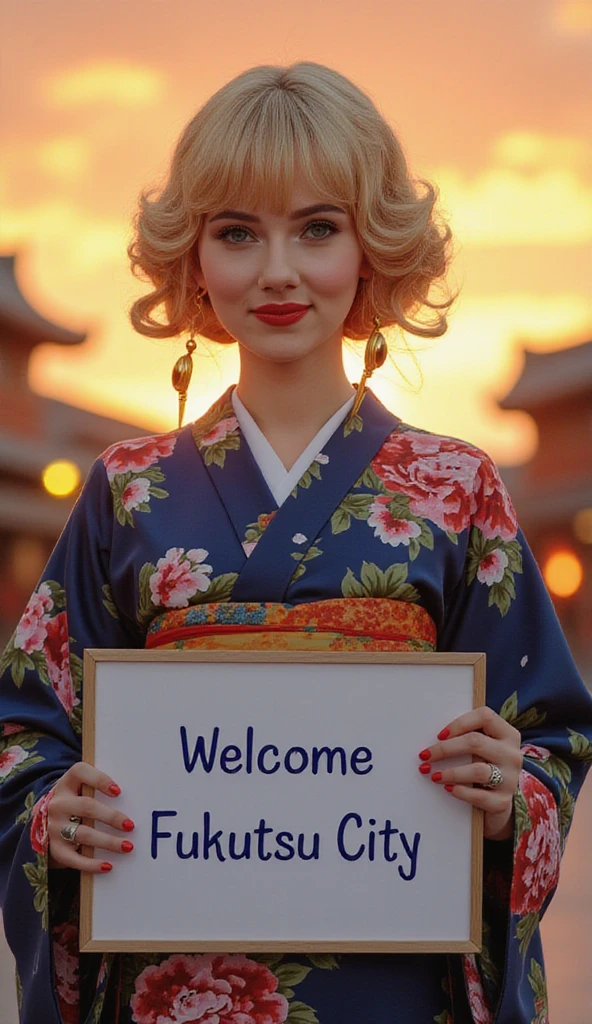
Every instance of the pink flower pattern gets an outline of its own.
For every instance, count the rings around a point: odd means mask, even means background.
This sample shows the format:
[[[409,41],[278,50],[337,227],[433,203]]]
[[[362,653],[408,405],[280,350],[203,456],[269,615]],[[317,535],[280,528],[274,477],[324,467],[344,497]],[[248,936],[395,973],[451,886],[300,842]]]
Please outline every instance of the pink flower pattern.
[[[78,954],[78,929],[75,924],[65,922],[53,928],[52,934],[53,952],[56,985],[60,1014],[63,1024],[78,1024],[79,1019]]]
[[[509,561],[506,553],[502,549],[497,549],[484,557],[481,561],[476,575],[479,582],[483,583],[489,586],[499,582],[503,579],[504,573]]]
[[[6,722],[2,727],[2,734],[4,737],[18,733],[26,730],[24,726],[14,723]]]
[[[66,612],[62,611],[47,623],[47,635],[44,650],[46,656],[47,670],[51,684],[67,714],[70,715],[74,706],[81,702],[76,695],[70,669],[68,628]]]
[[[109,481],[113,480],[116,476],[127,472],[138,473],[156,464],[160,459],[171,456],[174,451],[177,439],[177,433],[165,434],[139,438],[117,443],[111,446],[103,453],[102,457]]]
[[[288,1004],[285,997],[277,993],[278,979],[267,967],[241,954],[229,955],[204,954],[192,956],[184,955],[172,956],[158,965],[149,966],[136,978],[135,991],[131,998],[130,1004],[136,1024],[238,1024],[283,1024],[288,1015]]]
[[[412,520],[403,519],[394,517],[388,507],[391,499],[387,496],[379,496],[370,507],[368,521],[369,526],[374,527],[374,536],[380,538],[383,543],[397,546],[401,544],[409,546],[411,539],[420,536],[421,528],[419,524]]]
[[[147,477],[139,477],[130,481],[124,489],[122,495],[122,502],[123,506],[126,511],[132,511],[145,502],[149,501],[150,481]]]
[[[0,780],[6,778],[16,766],[26,760],[29,755],[27,751],[18,745],[13,745],[0,753]]]
[[[191,549],[185,552],[183,548],[171,548],[157,561],[156,570],[150,577],[149,582],[153,605],[169,608],[178,608],[187,607],[190,599],[199,591],[206,592],[210,585],[209,575],[213,571],[212,566],[202,563],[209,553],[203,549]]]
[[[523,744],[520,749],[523,756],[536,761],[542,761],[547,759],[551,756],[551,752],[546,748],[531,744]]]
[[[533,775],[522,769],[519,780],[520,789],[526,801],[532,825],[522,833],[515,854],[515,868],[512,881],[511,898],[511,913],[522,915],[539,911],[545,899],[558,882],[561,854],[558,815],[555,799],[547,787]]]
[[[13,645],[28,654],[42,650],[46,638],[49,616],[54,604],[48,584],[42,582],[37,591],[33,593],[17,626]]]
[[[495,466],[483,452],[467,443],[446,437],[439,437],[410,430],[391,434],[373,461],[372,468],[388,489],[408,496],[410,512],[419,517],[428,519],[443,530],[458,533],[473,524],[479,527],[486,538],[499,537],[505,540],[513,539],[517,531],[517,522],[511,502]]]
[[[493,1015],[489,1008],[486,1000],[482,983],[476,964],[476,957],[472,954],[463,954],[462,958],[465,981],[469,1003],[474,1024],[490,1024],[493,1020]]]
[[[238,430],[238,421],[235,416],[229,416],[219,421],[214,428],[201,438],[199,442],[200,446],[208,447],[225,440],[228,435]]]
[[[50,801],[54,793],[54,788],[52,788],[33,806],[31,814],[30,833],[31,845],[36,852],[42,855],[47,854],[49,842],[48,827],[48,810]]]

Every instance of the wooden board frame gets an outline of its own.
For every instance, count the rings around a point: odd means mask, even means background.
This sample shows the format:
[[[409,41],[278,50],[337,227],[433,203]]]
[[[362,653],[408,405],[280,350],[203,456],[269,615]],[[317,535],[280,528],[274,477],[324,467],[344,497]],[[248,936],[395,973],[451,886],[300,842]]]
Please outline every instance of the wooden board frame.
[[[483,811],[473,806],[471,828],[471,883],[469,939],[456,941],[344,940],[319,941],[285,940],[248,941],[158,940],[99,940],[93,937],[92,911],[94,874],[81,872],[80,950],[84,952],[205,952],[291,952],[436,953],[440,952],[477,953],[481,951],[483,846]],[[96,664],[100,662],[229,663],[298,663],[309,664],[338,663],[413,665],[431,664],[473,666],[473,707],[484,706],[486,690],[486,657],[484,653],[445,652],[425,653],[294,651],[220,651],[186,650],[86,649],[84,654],[83,742],[82,760],[94,765],[95,747]],[[92,858],[95,848],[83,846],[80,852]],[[84,785],[83,793],[94,796],[94,789]],[[84,819],[85,824],[93,823]]]

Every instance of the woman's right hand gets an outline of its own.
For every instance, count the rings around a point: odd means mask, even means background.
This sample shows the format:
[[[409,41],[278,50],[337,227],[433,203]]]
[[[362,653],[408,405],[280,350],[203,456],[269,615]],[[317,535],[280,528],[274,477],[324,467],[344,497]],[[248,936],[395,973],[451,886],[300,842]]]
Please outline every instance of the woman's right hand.
[[[55,785],[48,807],[49,868],[74,868],[82,871],[94,873],[111,871],[112,865],[109,861],[84,856],[77,851],[78,844],[119,853],[130,853],[134,846],[130,841],[83,824],[79,825],[76,832],[76,843],[65,840],[61,834],[61,829],[69,823],[72,816],[102,822],[120,830],[126,834],[133,830],[134,824],[125,814],[89,796],[80,795],[84,784],[111,797],[120,795],[120,788],[109,776],[87,763],[80,761],[71,767]]]

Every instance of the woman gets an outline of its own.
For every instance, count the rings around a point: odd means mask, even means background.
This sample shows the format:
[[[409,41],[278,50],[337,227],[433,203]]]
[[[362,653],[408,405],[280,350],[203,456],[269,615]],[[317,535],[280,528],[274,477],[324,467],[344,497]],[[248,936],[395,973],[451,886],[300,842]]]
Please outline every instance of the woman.
[[[155,287],[131,308],[132,325],[143,335],[167,338],[190,328],[215,341],[239,343],[240,378],[200,420],[167,434],[115,444],[99,457],[2,659],[3,783],[1,861],[5,928],[16,958],[21,1021],[251,1024],[376,1022],[541,1024],[548,1019],[539,922],[552,897],[576,796],[592,756],[592,701],[579,678],[542,581],[497,470],[486,454],[467,443],[410,427],[384,408],[364,385],[352,389],[342,365],[342,338],[368,338],[368,371],[384,359],[384,343],[372,326],[399,327],[428,338],[444,334],[450,298],[437,304],[428,294],[449,266],[450,229],[435,226],[433,186],[420,198],[411,183],[400,145],[369,99],[342,75],[306,61],[288,68],[256,66],[215,93],[184,130],[175,151],[168,181],[158,197],[142,196],[130,261]],[[81,658],[84,647],[178,647],[482,651],[487,653],[487,706],[443,724],[410,768],[441,788],[442,799],[464,800],[485,810],[484,950],[481,955],[78,955],[77,951],[78,871],[114,871],[133,848],[133,813],[115,779],[80,761]],[[79,795],[84,782],[115,798],[112,807]],[[183,400],[193,342],[174,373]],[[447,757],[474,752],[480,759],[462,768],[447,768]],[[111,836],[78,823],[83,815],[115,826]],[[436,312],[431,324],[413,318],[426,307]],[[300,304],[299,316],[265,309]],[[94,859],[81,857],[79,843],[95,847]],[[150,315],[162,305],[164,324]]]

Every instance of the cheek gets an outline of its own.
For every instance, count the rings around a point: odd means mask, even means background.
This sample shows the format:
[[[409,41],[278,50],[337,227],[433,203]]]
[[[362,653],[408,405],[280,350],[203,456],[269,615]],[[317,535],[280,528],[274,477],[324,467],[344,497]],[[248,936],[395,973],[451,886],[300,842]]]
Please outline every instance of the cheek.
[[[337,296],[357,287],[361,262],[361,258],[358,252],[347,247],[341,252],[334,253],[332,258],[319,262],[314,274],[315,287],[321,292],[329,296],[333,295]]]
[[[213,241],[206,238],[198,244],[197,254],[207,289],[214,302],[235,302],[241,297],[248,282],[246,268],[239,260],[232,260],[232,254],[227,253],[218,241]]]

